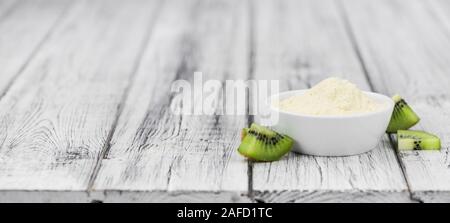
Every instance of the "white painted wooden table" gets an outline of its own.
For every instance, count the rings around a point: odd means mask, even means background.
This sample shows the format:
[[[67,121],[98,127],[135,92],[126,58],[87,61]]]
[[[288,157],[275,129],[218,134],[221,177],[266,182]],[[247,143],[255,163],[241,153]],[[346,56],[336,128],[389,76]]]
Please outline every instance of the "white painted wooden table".
[[[150,1],[140,0],[122,1],[0,0],[0,202],[18,201],[45,202],[278,202],[450,202],[450,157],[449,152],[450,120],[450,2],[445,0],[319,0],[186,0]],[[394,138],[387,135],[375,150],[358,156],[330,158],[291,154],[280,161],[269,163],[251,163],[235,152],[240,140],[239,131],[253,119],[247,116],[174,116],[168,106],[177,103],[171,94],[170,84],[177,79],[191,80],[194,71],[202,71],[206,79],[280,79],[281,90],[308,88],[329,75],[340,76],[358,84],[361,88],[387,94],[399,93],[405,96],[423,119],[417,127],[437,134],[444,140],[441,152],[396,152]]]

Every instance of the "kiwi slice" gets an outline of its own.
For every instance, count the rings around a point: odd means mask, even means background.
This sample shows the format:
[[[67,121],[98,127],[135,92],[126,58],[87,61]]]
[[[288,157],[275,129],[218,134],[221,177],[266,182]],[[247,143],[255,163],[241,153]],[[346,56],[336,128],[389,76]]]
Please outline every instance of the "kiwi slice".
[[[399,130],[397,134],[398,142],[398,149],[401,150],[440,150],[441,146],[441,143],[440,138],[432,134],[422,131],[403,130]]]
[[[284,155],[290,151],[293,145],[293,141],[290,137],[278,133],[265,127],[261,126],[257,124],[253,123],[250,128],[244,128],[242,132],[242,141],[237,151],[244,156],[252,160],[259,161],[273,161],[278,160]]]
[[[249,128],[243,128],[241,134],[241,141],[245,138],[249,130]]]
[[[391,119],[386,132],[389,133],[395,133],[399,130],[406,130],[410,128],[416,124],[421,120],[418,116],[411,108],[402,97],[398,95],[394,95],[392,99],[394,100],[395,104],[393,113],[391,117]]]

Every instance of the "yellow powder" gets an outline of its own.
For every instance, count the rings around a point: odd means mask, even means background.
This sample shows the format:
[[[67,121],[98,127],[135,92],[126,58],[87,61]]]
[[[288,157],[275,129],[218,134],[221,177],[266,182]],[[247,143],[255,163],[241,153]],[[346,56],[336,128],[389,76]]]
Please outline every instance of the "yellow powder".
[[[290,97],[279,102],[278,106],[280,110],[296,113],[311,115],[346,115],[371,112],[381,109],[383,106],[367,96],[355,85],[346,80],[335,78],[329,78],[322,81],[318,84],[305,92],[304,94]]]

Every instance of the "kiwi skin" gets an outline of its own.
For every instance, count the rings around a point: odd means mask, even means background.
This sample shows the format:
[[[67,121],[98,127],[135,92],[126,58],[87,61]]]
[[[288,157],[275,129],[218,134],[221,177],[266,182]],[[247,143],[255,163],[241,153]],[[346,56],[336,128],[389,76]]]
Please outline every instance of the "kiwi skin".
[[[406,130],[417,124],[420,120],[418,116],[401,96],[397,95],[396,95],[392,97],[395,103],[394,110],[392,114],[390,122],[386,131],[388,133],[397,133],[398,130]]]
[[[238,152],[242,155],[246,157],[250,160],[257,161],[266,161],[264,162],[279,160],[283,156],[290,151],[293,145],[293,140],[289,137],[285,135],[282,135],[274,131],[262,126],[256,124],[252,124],[251,128],[244,128],[242,132],[243,138],[241,144],[238,149]]]
[[[403,130],[399,130],[397,133],[398,149],[401,150],[440,150],[441,146],[441,143],[440,138],[434,135],[423,131]]]

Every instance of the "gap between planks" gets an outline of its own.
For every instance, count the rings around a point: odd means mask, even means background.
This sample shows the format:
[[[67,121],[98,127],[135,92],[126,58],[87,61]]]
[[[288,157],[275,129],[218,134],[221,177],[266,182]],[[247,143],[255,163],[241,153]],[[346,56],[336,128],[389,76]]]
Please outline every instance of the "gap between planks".
[[[199,4],[195,1],[180,5],[173,2],[163,10],[155,27],[149,48],[154,50],[147,50],[137,76],[135,85],[133,86],[112,141],[112,146],[108,159],[104,159],[91,194],[104,191],[110,196],[112,191],[135,192],[144,194],[154,194],[153,201],[161,199],[165,202],[171,200],[168,195],[184,193],[195,198],[206,192],[219,194],[228,193],[226,202],[235,202],[238,196],[248,201],[248,162],[235,153],[238,136],[235,123],[241,128],[247,126],[248,116],[228,119],[213,116],[196,118],[192,116],[174,116],[170,112],[168,105],[181,106],[179,97],[173,99],[168,93],[170,85],[139,98],[138,97],[149,85],[154,86],[164,83],[169,83],[181,77],[191,80],[191,74],[196,70],[201,70],[210,76],[215,73],[225,79],[231,75],[240,78],[248,78],[248,27],[247,2],[236,1],[234,5],[226,1],[221,1],[223,8],[219,8],[210,3]],[[168,58],[155,69],[154,63],[159,62],[159,58]],[[157,77],[156,74],[161,71],[168,73],[165,77]],[[214,201],[214,196],[202,197]],[[138,110],[133,105],[137,103],[141,106]],[[167,192],[163,197],[159,196],[162,192]],[[226,45],[216,45],[221,41]],[[225,196],[219,195],[224,202]],[[223,26],[220,30],[215,29],[219,26]],[[229,197],[231,191],[234,195]]]
[[[269,78],[274,74],[285,75],[284,89],[306,88],[324,78],[327,74],[339,72],[343,77],[358,83],[366,89],[370,89],[352,45],[336,7],[332,2],[312,5],[313,1],[302,1],[300,5],[293,1],[286,4],[271,5],[269,0],[265,7],[261,5],[258,15],[263,16],[270,15],[269,19],[260,24],[272,22],[272,29],[263,25],[257,26],[259,31],[257,37],[257,47],[258,55],[264,55],[257,59],[257,67],[256,72],[260,78]],[[410,202],[408,190],[394,154],[386,140],[378,149],[365,155],[348,158],[326,158],[290,155],[288,159],[272,164],[255,164],[254,173],[254,181],[258,182],[254,187],[255,191],[262,202],[312,202],[316,201],[329,202],[333,201],[352,202],[382,201],[391,196],[393,201],[399,201]],[[292,22],[301,19],[305,28],[293,33],[292,37],[270,37],[271,33],[284,32],[288,35],[300,23]],[[273,39],[286,42],[271,45]],[[318,14],[310,13],[311,9],[321,10]],[[279,19],[281,14],[287,16],[285,20]],[[328,36],[316,41],[316,36]],[[290,177],[280,177],[285,171]],[[327,29],[320,25],[327,25],[334,28]],[[272,13],[273,8],[278,9],[279,13]],[[279,23],[282,28],[274,29]],[[378,183],[375,179],[384,180]],[[299,13],[305,16],[298,17]],[[340,60],[330,61],[335,58]],[[331,36],[337,34],[335,38]]]
[[[417,103],[418,113],[422,112],[424,120],[418,125],[418,129],[432,129],[442,136],[448,135],[447,129],[440,127],[446,122],[446,108],[442,106],[448,104],[448,94],[443,90],[448,83],[448,63],[446,63],[448,43],[448,24],[445,15],[444,7],[440,8],[430,2],[416,1],[411,1],[411,4],[400,6],[401,1],[381,1],[380,5],[386,7],[386,11],[378,11],[374,10],[376,6],[372,4],[364,5],[347,0],[344,5],[347,10],[356,38],[360,44],[361,51],[366,60],[370,75],[375,78],[374,82],[378,90],[384,93],[394,93],[401,90],[402,95],[411,97],[411,104]],[[408,152],[396,151],[397,157],[401,165],[412,200],[419,202],[447,202],[449,197],[448,147],[443,136],[443,148],[440,152],[427,153],[426,151]],[[395,148],[395,138],[390,136],[392,147]],[[386,20],[392,20],[392,24],[384,24]],[[436,3],[444,4],[444,1],[432,1]],[[367,9],[367,14],[360,13]]]
[[[123,102],[127,100],[129,88],[133,85],[136,70],[139,65],[141,56],[145,50],[147,44],[150,37],[153,24],[148,28],[146,39],[144,41],[143,46],[134,66],[133,71],[128,84],[121,100],[117,108],[117,113],[114,120],[112,128],[109,133],[101,153],[99,156],[89,182],[88,192],[92,186],[95,181],[95,179],[101,166],[102,160],[108,153],[110,146],[111,139],[114,134],[117,121],[120,116]],[[250,37],[249,44],[250,50],[249,54],[250,64],[248,73],[250,80],[254,74],[254,53],[255,55],[254,38],[253,23],[254,17],[252,13],[253,9],[253,1],[249,0],[250,8],[249,6]],[[344,22],[348,33],[352,42],[353,47],[357,54],[361,64],[363,68],[371,88],[373,90],[372,84],[364,63],[363,59],[358,51],[359,51],[358,45],[352,34],[351,26],[344,15],[340,15],[344,17]],[[248,163],[249,168],[248,171],[248,178],[249,184],[248,189],[249,195],[253,200],[253,164],[250,160]],[[39,49],[40,47],[51,34],[51,32],[58,23],[59,19],[57,21],[49,31],[47,35],[43,39],[33,52],[23,67],[25,67],[29,60],[31,60],[34,55]],[[248,120],[249,124],[253,121],[253,117],[249,115]],[[397,160],[398,162],[398,153],[395,153]],[[2,96],[4,96],[0,94],[0,101]],[[393,145],[392,139],[391,144]],[[3,92],[6,93],[6,90]],[[408,187],[409,190],[409,184]]]
[[[33,49],[22,65],[20,67],[16,73],[9,81],[6,85],[4,89],[0,93],[0,102],[8,92],[10,88],[11,88],[18,78],[23,72],[28,65],[33,59],[40,50],[42,47],[52,34],[56,28],[61,22],[62,21],[64,16],[71,8],[74,4],[74,2],[69,2],[71,3],[66,3],[66,5],[58,16],[56,20],[51,26],[43,37]],[[4,19],[9,15],[11,14],[11,12],[19,6],[19,3],[24,3],[20,1],[15,1],[6,12],[0,16],[0,23]]]
[[[91,174],[96,163],[97,157],[98,159],[99,154],[101,154],[103,146],[106,143],[103,139],[101,144],[97,146],[97,154],[91,158],[89,158],[91,161],[89,170],[86,171],[83,175],[83,185],[76,187],[75,181],[74,180],[75,183],[70,183],[70,182],[64,187],[53,186],[56,184],[54,183],[62,183],[66,182],[66,179],[72,179],[67,174],[61,175],[56,175],[54,179],[53,177],[52,179],[52,175],[48,174],[49,178],[51,181],[42,180],[43,177],[38,177],[30,179],[29,177],[24,177],[24,182],[30,182],[29,187],[23,186],[27,183],[23,183],[19,182],[21,174],[25,173],[30,173],[35,169],[41,173],[45,173],[43,174],[44,176],[47,172],[41,171],[45,168],[39,169],[40,166],[45,165],[45,163],[41,163],[35,162],[37,168],[28,168],[28,170],[26,165],[19,165],[21,164],[16,165],[17,162],[11,162],[12,167],[8,167],[2,169],[5,169],[11,174],[7,175],[1,175],[7,179],[6,182],[2,181],[2,184],[7,185],[1,188],[3,188],[2,193],[0,193],[0,198],[8,197],[8,192],[12,192],[15,190],[21,190],[24,192],[33,191],[37,191],[35,192],[41,191],[45,193],[47,191],[52,191],[56,193],[56,192],[62,194],[74,194],[74,198],[76,198],[76,192],[81,192],[86,193],[87,184],[89,181]],[[39,86],[35,88],[34,87],[35,84],[31,83],[33,79],[28,79],[26,78],[34,77],[32,72],[27,72],[31,70],[39,66],[39,62],[43,62],[43,58],[52,58],[52,54],[48,53],[47,55],[45,49],[49,49],[47,48],[51,43],[55,43],[56,52],[61,52],[66,53],[66,51],[64,51],[63,47],[57,48],[60,46],[66,46],[71,44],[70,40],[72,40],[76,38],[77,37],[84,39],[85,37],[84,33],[88,33],[87,32],[83,32],[84,29],[71,29],[72,32],[73,30],[75,35],[71,34],[70,36],[69,34],[65,35],[66,32],[65,32],[64,28],[71,27],[71,28],[74,26],[68,26],[75,23],[79,20],[75,17],[75,12],[79,12],[80,14],[84,13],[87,8],[84,7],[93,8],[89,5],[85,4],[81,5],[77,5],[76,10],[71,10],[68,19],[64,18],[62,24],[58,26],[47,42],[46,42],[44,47],[38,52],[35,58],[28,66],[25,70],[24,72],[12,87],[8,93],[5,98],[3,98],[2,102],[5,102],[8,106],[8,103],[13,104],[11,105],[12,109],[3,110],[6,114],[11,113],[11,110],[14,114],[15,104],[13,99],[10,99],[15,97],[16,93],[19,94],[19,97],[24,94],[27,95],[19,90],[22,90],[26,92],[28,91],[25,84],[33,84],[33,86],[30,91],[32,92],[34,91],[32,90],[37,91],[36,89],[40,89]],[[50,11],[50,10],[44,11],[46,12],[45,16],[46,20],[45,19],[46,24],[45,29],[41,28],[39,33],[38,38],[34,37],[33,46],[28,46],[32,44],[27,44],[25,48],[22,46],[23,50],[28,49],[21,56],[22,57],[20,61],[14,61],[17,62],[12,65],[16,65],[15,69],[11,72],[9,73],[11,74],[15,74],[18,69],[22,64],[25,59],[28,58],[29,53],[34,47],[42,38],[47,32],[50,28],[51,26],[54,22],[54,20],[49,20],[50,18],[54,18],[56,19],[66,4],[58,4],[57,8],[52,7],[51,9],[58,9],[57,13],[55,10]],[[138,56],[141,44],[145,41],[145,36],[147,29],[148,22],[147,22],[149,17],[153,16],[153,14],[149,14],[142,10],[147,10],[142,8],[138,11],[141,12],[145,12],[140,15],[145,15],[146,13],[145,19],[139,20],[139,22],[140,30],[139,32],[132,32],[130,33],[135,33],[135,35],[130,35],[130,37],[138,37],[140,41],[135,41],[131,46],[126,48],[131,48],[132,46],[134,56],[131,59],[123,60],[123,58],[118,57],[118,59],[122,59],[122,61],[127,62],[128,62],[126,74],[129,75],[132,73],[134,63],[137,61],[136,56]],[[96,29],[95,28],[95,24],[96,26],[98,24],[91,23],[87,23],[85,22],[96,21],[108,23],[110,20],[107,18],[116,18],[115,15],[119,15],[122,16],[122,22],[125,15],[126,16],[129,11],[126,10],[131,8],[127,8],[122,11],[117,11],[120,13],[108,14],[103,14],[99,15],[99,13],[85,14],[89,16],[86,16],[86,20],[82,19],[81,24],[88,25],[87,27]],[[35,8],[42,9],[43,6],[39,5],[31,5],[34,7],[25,7],[25,10],[20,10],[20,14],[14,12],[15,17],[12,17],[13,19],[8,18],[8,22],[11,20],[15,22],[14,23],[10,22],[7,23],[10,25],[5,28],[1,30],[3,30],[13,27],[12,25],[16,24],[18,22],[22,22],[22,20],[15,21],[22,18],[16,15],[22,15],[25,13],[33,12],[36,13],[43,13],[40,11]],[[119,103],[122,97],[129,82],[128,83],[129,76],[126,76],[124,80],[126,81],[122,81],[123,85],[123,92],[121,89],[121,94],[116,97],[117,99],[116,98],[117,103],[113,104],[110,109],[112,109],[112,111],[117,112],[117,108],[119,107]],[[72,146],[72,141],[67,140],[62,143],[68,142],[67,146],[60,146],[54,147],[58,149],[60,148],[64,149],[67,148],[71,149],[72,147],[76,149],[86,150],[85,149],[83,141],[82,143],[81,141],[82,145],[78,147],[76,146]],[[97,137],[95,138],[106,139],[111,129],[112,123],[114,120],[115,115],[111,115],[109,119],[111,120],[111,124],[108,129],[105,129],[104,133],[104,137]],[[78,156],[78,151],[67,150],[69,151],[63,151],[67,153],[65,153],[64,157],[73,158],[80,158],[78,157],[74,157],[74,156]],[[94,48],[94,53],[101,53],[106,52],[104,47],[108,45],[109,44],[100,44],[99,48]],[[47,81],[52,82],[48,80],[44,80],[44,78],[46,78],[47,73],[52,73],[50,72],[43,72],[41,73],[37,73],[40,75],[34,79],[36,79],[40,78],[41,79],[37,81],[43,81],[41,82]],[[32,27],[32,25],[40,24],[40,20],[36,20],[28,19],[26,25]],[[85,51],[77,51],[76,46],[73,47],[75,48],[71,48],[67,50],[67,55],[80,52],[87,52]],[[49,117],[50,118],[56,117],[57,121],[59,121],[59,116],[61,109],[58,111],[57,115],[56,115],[49,113],[53,110],[49,109],[51,111],[46,113],[50,114]],[[87,59],[92,59],[92,61],[96,62],[96,61],[101,59],[101,57],[93,56],[91,57],[87,57]],[[16,171],[18,176],[19,177],[15,178],[14,179],[15,174],[10,173],[14,171],[9,172],[10,169],[15,170],[16,167],[20,170]],[[51,137],[50,140],[45,140],[45,142],[50,142],[42,149],[44,150],[53,145],[47,145],[53,142]],[[112,37],[112,41],[117,41],[112,43],[115,43],[120,42],[121,39],[114,39],[113,35],[104,35],[107,37]],[[20,34],[24,33],[27,29],[21,28],[23,29],[15,30],[15,31]],[[62,79],[63,80],[58,80],[63,87],[61,89],[65,89],[63,84],[64,84],[66,80]],[[118,22],[117,25],[123,25],[122,28],[128,26],[127,23],[122,23]],[[120,31],[118,29],[114,28],[111,29],[106,31],[112,31],[110,34],[114,34],[113,31]],[[43,187],[46,182],[49,182],[51,186],[49,187]],[[83,136],[82,134],[80,138],[84,138],[85,135],[91,135],[89,134],[91,133],[87,132]],[[111,12],[110,10],[114,10],[112,9],[114,8],[110,7],[104,10],[108,10],[107,12]],[[51,170],[55,170],[54,166],[49,166],[51,167],[44,170],[46,170],[50,169]],[[44,130],[51,129],[48,131],[52,131],[56,129],[51,127],[46,129]],[[5,160],[13,160],[8,157],[7,158],[9,159],[1,159],[2,163]],[[100,36],[104,36],[103,35],[100,30],[99,32],[94,34],[99,34]],[[55,158],[57,163],[60,156],[59,155],[61,154],[56,154],[59,156]],[[24,128],[21,126],[19,126],[17,131],[21,130]],[[8,133],[5,134],[1,136],[3,137],[4,135],[6,141]],[[65,92],[62,90],[64,94],[65,93],[73,93],[68,90]],[[136,5],[133,5],[131,9],[136,9]],[[38,116],[36,119],[39,121],[41,117],[42,116]],[[82,115],[87,117],[87,112],[82,114]],[[7,125],[2,122],[2,127],[6,126]],[[69,123],[69,127],[73,127],[72,123]],[[53,165],[55,163],[50,161],[49,164]],[[114,17],[106,17],[109,15],[114,15]],[[139,30],[139,29],[133,29],[130,31],[135,31]],[[86,13],[92,12],[96,12],[94,11],[86,11]],[[115,55],[121,55],[119,54],[113,54],[113,60]],[[27,169],[27,171],[19,171],[23,169]],[[64,36],[68,38],[69,42],[65,38],[64,40]],[[33,179],[36,179],[37,182],[33,182]],[[133,24],[132,28],[137,28]],[[50,100],[54,97],[50,96],[49,96]],[[72,129],[70,133],[70,134],[74,133]],[[23,158],[24,162],[28,162],[25,158],[24,160]],[[90,43],[95,44],[94,40]],[[88,75],[93,73],[86,72]],[[22,147],[25,148],[30,148],[28,147],[30,146],[26,145],[24,146],[29,146],[27,147]],[[86,119],[82,119],[82,121],[86,121]],[[27,132],[34,132],[32,131],[31,131],[27,130]],[[46,139],[48,139],[47,135],[45,135]],[[42,182],[41,186],[38,182]],[[117,65],[118,68],[122,65]],[[55,76],[58,75],[59,71],[57,74],[56,72]],[[85,80],[84,79],[79,81],[81,82]],[[154,7],[154,5],[152,5],[152,10]],[[54,180],[53,179],[56,181],[54,182],[50,182]],[[87,40],[91,40],[88,37]],[[87,43],[86,46],[90,46]],[[26,105],[27,107],[26,103],[21,103]],[[17,109],[22,109],[23,111],[22,107]],[[15,125],[20,125],[21,123],[17,124]],[[38,134],[42,132],[39,132],[35,134]],[[31,142],[36,142],[36,140],[35,140]],[[75,152],[76,154],[72,156],[70,156],[74,154]],[[23,9],[22,5],[20,8]],[[53,50],[54,48],[49,47]],[[112,48],[107,48],[108,50]],[[72,58],[68,58],[67,60],[68,60]],[[45,98],[45,96],[47,95],[43,94]],[[95,127],[97,129],[98,129],[96,125]],[[26,150],[24,148],[23,152]],[[58,177],[62,177],[60,178],[58,180]],[[72,36],[75,36],[73,39]],[[61,60],[64,62],[64,59]],[[49,84],[47,83],[42,83],[45,84]],[[13,38],[9,39],[13,40]],[[127,52],[129,51],[125,51],[125,53]],[[88,56],[87,54],[84,56]],[[40,82],[37,84],[41,84]],[[41,100],[39,100],[40,104]],[[86,117],[82,117],[80,118],[84,118]],[[67,126],[63,126],[61,127],[65,127]],[[72,138],[68,139],[72,140]],[[88,153],[86,157],[89,155]],[[3,165],[1,166],[5,166],[7,165]],[[44,197],[44,199],[48,199],[46,198]],[[85,29],[88,30],[89,32],[89,29]],[[10,78],[6,79],[9,80]],[[27,121],[26,119],[24,122]],[[11,141],[10,144],[8,145],[11,145]],[[79,34],[79,36],[76,35]],[[124,53],[121,54],[124,55]],[[4,152],[3,149],[2,152]],[[33,150],[30,151],[33,152]],[[10,179],[10,181],[7,180]],[[38,180],[41,179],[41,181]],[[103,6],[102,9],[104,8]],[[121,20],[116,20],[119,21]],[[29,21],[34,21],[32,22]],[[87,26],[82,26],[85,27]],[[109,26],[112,27],[114,26]],[[84,54],[79,54],[82,55]],[[48,70],[43,70],[46,71]],[[117,74],[119,73],[114,73]],[[84,75],[83,78],[85,77]],[[99,95],[102,96],[104,95]],[[3,148],[3,143],[2,146]],[[12,148],[14,147],[9,147]],[[85,151],[80,151],[83,152]],[[10,183],[9,185],[7,184]],[[73,189],[70,188],[75,188]]]
[[[365,77],[368,83],[369,87],[372,92],[377,90],[374,85],[370,76],[370,73],[368,69],[365,61],[361,53],[361,51],[351,24],[347,15],[347,11],[345,9],[342,4],[345,4],[340,0],[335,2],[335,4],[341,17],[346,31],[349,37],[351,44],[363,71]],[[419,202],[419,200],[413,198],[408,179],[407,179],[405,171],[401,161],[400,160],[396,145],[394,143],[392,134],[387,134],[391,147],[394,151],[396,160],[398,164],[401,168],[402,175],[406,184],[411,201],[415,202]]]
[[[249,34],[249,38],[248,45],[249,49],[248,60],[249,63],[248,68],[248,79],[254,79],[255,55],[256,48],[255,47],[255,37],[254,24],[255,20],[254,9],[254,4],[253,0],[248,0],[248,12]],[[248,197],[254,202],[256,202],[254,195],[253,188],[253,168],[254,164],[252,160],[248,160],[248,193]],[[247,120],[249,126],[252,122],[254,122],[254,116],[250,115],[250,91],[247,95],[247,113],[248,118]]]
[[[141,45],[138,55],[134,64],[124,93],[117,107],[117,112],[114,119],[111,129],[108,134],[107,138],[101,152],[100,153],[94,167],[88,183],[87,192],[90,193],[93,189],[94,184],[97,177],[102,164],[102,160],[106,158],[108,154],[111,147],[111,141],[115,133],[118,122],[123,110],[123,105],[128,98],[130,90],[133,85],[135,81],[135,77],[141,62],[143,56],[146,50],[151,37],[152,31],[155,23],[160,13],[163,4],[163,0],[158,0],[154,15],[150,17],[144,39],[143,43]]]

